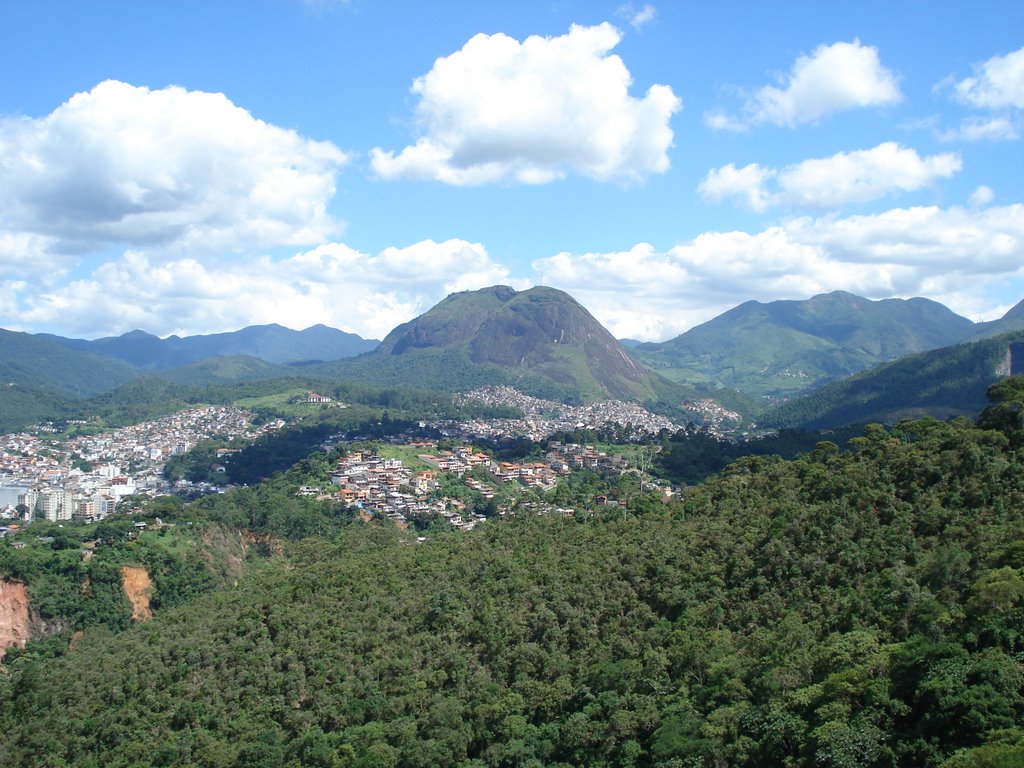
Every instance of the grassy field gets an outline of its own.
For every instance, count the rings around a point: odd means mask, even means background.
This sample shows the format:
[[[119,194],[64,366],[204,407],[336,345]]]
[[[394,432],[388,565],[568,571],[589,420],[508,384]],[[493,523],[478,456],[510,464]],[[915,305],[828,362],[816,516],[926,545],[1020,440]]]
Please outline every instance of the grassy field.
[[[380,444],[378,451],[380,456],[384,458],[392,458],[401,460],[404,467],[412,471],[434,470],[435,468],[418,458],[418,454],[427,453],[431,453],[437,449],[433,448],[417,447],[401,445]]]
[[[308,393],[308,389],[302,387],[282,392],[258,397],[252,397],[240,398],[233,404],[240,408],[249,409],[268,409],[286,418],[297,418],[308,415],[322,409],[349,407],[342,403],[336,402],[325,404],[317,404],[294,402],[293,401],[304,396]]]

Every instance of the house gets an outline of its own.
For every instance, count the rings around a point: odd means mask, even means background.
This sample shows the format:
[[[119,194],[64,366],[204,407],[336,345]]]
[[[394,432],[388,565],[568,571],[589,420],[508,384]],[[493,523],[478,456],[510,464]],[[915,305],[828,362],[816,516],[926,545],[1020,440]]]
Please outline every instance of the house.
[[[321,404],[330,403],[333,401],[331,397],[322,395],[312,391],[309,391],[305,397],[299,401],[303,403],[314,404]]]

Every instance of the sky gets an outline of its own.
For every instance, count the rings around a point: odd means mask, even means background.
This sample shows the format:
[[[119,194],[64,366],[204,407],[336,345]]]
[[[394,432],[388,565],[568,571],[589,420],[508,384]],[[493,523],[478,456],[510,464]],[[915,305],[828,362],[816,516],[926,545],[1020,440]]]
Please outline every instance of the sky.
[[[973,320],[996,319],[1024,298],[1024,4],[1020,0],[843,2],[519,0],[512,2],[436,0],[0,0],[0,328],[92,339],[142,329],[160,336],[214,333],[274,322],[297,330],[319,323],[376,339],[453,293],[497,284],[554,287],[570,293],[618,338],[664,341],[743,302],[801,299],[840,289],[873,299],[926,296]]]

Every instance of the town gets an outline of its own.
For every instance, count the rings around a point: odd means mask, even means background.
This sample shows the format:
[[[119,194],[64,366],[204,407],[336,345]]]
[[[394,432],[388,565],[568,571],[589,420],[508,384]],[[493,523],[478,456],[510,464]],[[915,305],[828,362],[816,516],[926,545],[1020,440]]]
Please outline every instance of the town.
[[[648,412],[638,404],[613,400],[576,407],[527,396],[509,387],[490,387],[463,395],[464,401],[515,407],[523,412],[523,419],[445,420],[425,425],[445,438],[465,443],[440,451],[435,443],[421,442],[412,446],[419,469],[405,466],[401,459],[383,457],[370,450],[353,449],[340,462],[324,488],[301,486],[295,494],[334,500],[356,507],[364,517],[380,516],[403,526],[439,519],[458,529],[468,530],[487,518],[480,509],[470,508],[465,501],[441,494],[439,477],[450,475],[485,501],[493,515],[505,511],[492,500],[513,490],[550,490],[558,480],[577,468],[619,473],[629,470],[628,461],[585,444],[561,443],[552,446],[542,460],[522,463],[497,461],[470,446],[474,440],[497,440],[520,437],[539,441],[557,433],[617,427],[621,437],[636,439],[680,428],[669,419]],[[0,519],[27,524],[35,520],[97,522],[114,513],[125,497],[166,495],[193,491],[188,481],[171,481],[163,476],[164,463],[214,436],[243,446],[262,435],[285,427],[281,418],[256,425],[252,413],[238,407],[207,407],[187,410],[164,418],[108,432],[57,439],[55,426],[44,424],[29,433],[0,435]],[[200,490],[216,492],[225,488],[212,486]],[[403,435],[390,442],[410,442]]]
[[[100,520],[114,512],[119,501],[134,494],[156,495],[173,493],[176,489],[162,475],[163,465],[169,457],[184,454],[203,440],[215,435],[243,443],[284,426],[285,421],[275,420],[256,426],[250,412],[236,407],[208,407],[187,410],[156,420],[96,435],[75,436],[62,441],[52,439],[53,428],[43,424],[35,433],[0,434],[0,517],[10,520],[18,517],[27,524],[38,518],[51,521],[76,520],[87,523]]]

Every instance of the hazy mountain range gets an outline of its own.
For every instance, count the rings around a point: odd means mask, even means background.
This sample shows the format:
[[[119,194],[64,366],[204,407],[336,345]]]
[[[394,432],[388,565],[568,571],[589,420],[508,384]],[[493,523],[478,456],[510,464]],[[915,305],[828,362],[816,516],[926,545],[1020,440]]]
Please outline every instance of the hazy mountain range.
[[[350,381],[456,392],[488,384],[510,384],[526,392],[559,399],[633,399],[676,406],[686,399],[710,396],[746,413],[780,425],[823,424],[924,410],[925,388],[913,380],[926,375],[958,384],[941,396],[932,391],[930,403],[967,396],[970,411],[990,381],[1012,369],[1018,342],[1011,332],[1024,330],[1024,301],[995,322],[974,323],[936,302],[921,298],[874,301],[839,291],[802,301],[747,302],[673,339],[659,343],[619,343],[584,307],[562,291],[542,286],[519,292],[504,285],[452,294],[424,314],[399,326],[379,342],[319,325],[298,332],[276,325],[252,326],[235,332],[161,339],[141,330],[91,341],[0,330],[0,380],[8,385],[0,394],[0,407],[35,413],[50,400],[85,397],[108,391],[142,376],[153,375],[181,385],[200,386],[300,376],[316,381]],[[995,344],[974,347],[981,340],[1009,333]],[[958,388],[971,378],[970,394]],[[770,408],[788,400],[777,412]]]
[[[179,367],[210,358],[243,355],[255,357],[270,363],[281,364],[313,360],[332,360],[355,355],[372,350],[380,342],[318,324],[301,331],[292,330],[276,324],[247,327],[234,332],[182,337],[173,335],[163,339],[141,330],[135,330],[116,337],[106,337],[93,340],[71,339],[45,334],[38,335],[69,348],[108,355],[145,370],[160,371]]]

